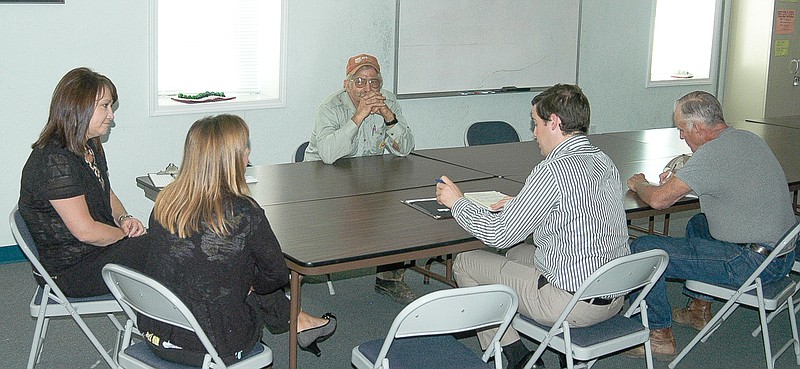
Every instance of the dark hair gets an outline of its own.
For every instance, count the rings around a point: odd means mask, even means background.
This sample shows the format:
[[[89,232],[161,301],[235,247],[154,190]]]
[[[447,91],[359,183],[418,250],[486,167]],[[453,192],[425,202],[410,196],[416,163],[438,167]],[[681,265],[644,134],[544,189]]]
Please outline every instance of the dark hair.
[[[103,88],[107,88],[111,92],[112,104],[118,100],[117,89],[110,79],[85,67],[80,67],[70,71],[61,78],[52,95],[48,120],[37,141],[33,143],[32,148],[42,148],[50,142],[55,141],[68,150],[83,156],[87,140],[86,136],[89,124],[94,113],[98,97],[103,92]],[[96,150],[102,152],[100,137],[93,138]]]
[[[578,133],[587,134],[589,129],[590,119],[590,107],[588,99],[577,85],[562,84],[557,84],[536,95],[531,102],[535,112],[541,119],[548,120],[551,114],[554,114],[560,118],[561,122],[561,130],[565,133]]]
[[[723,112],[720,102],[710,93],[703,91],[693,91],[680,98],[676,103],[676,110],[686,122],[687,128],[691,128],[694,123],[700,123],[708,127],[714,126],[720,123],[725,123]]]

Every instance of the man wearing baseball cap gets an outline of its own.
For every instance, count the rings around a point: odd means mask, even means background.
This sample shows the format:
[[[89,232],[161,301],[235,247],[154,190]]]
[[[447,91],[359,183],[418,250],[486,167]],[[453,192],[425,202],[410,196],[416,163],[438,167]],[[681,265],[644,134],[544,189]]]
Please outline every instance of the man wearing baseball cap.
[[[344,88],[331,95],[323,101],[318,110],[315,127],[305,154],[305,161],[321,160],[329,165],[341,157],[353,157],[383,154],[387,150],[396,156],[407,156],[414,147],[414,139],[395,96],[391,92],[382,89],[383,82],[378,61],[373,55],[360,54],[349,58],[346,69],[346,77],[343,82]]]
[[[383,83],[380,66],[376,58],[368,54],[360,54],[349,58],[346,68],[346,77],[343,82],[343,88],[326,98],[318,108],[314,130],[311,135],[305,154],[304,161],[321,160],[327,164],[331,164],[341,158],[375,155],[383,155],[386,151],[397,156],[407,156],[414,147],[414,139],[395,95],[382,88]],[[409,303],[415,299],[416,295],[403,281],[404,270],[401,263],[378,267],[375,290],[380,293],[388,295],[399,303]]]

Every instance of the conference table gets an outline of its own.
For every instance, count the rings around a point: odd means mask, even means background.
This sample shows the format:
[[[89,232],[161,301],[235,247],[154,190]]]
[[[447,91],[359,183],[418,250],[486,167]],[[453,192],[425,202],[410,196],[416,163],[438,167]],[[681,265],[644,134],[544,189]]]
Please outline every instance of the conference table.
[[[417,150],[405,158],[388,155],[341,159],[330,166],[318,161],[249,167],[247,173],[259,181],[249,185],[253,198],[262,206],[279,241],[290,272],[291,313],[290,336],[290,368],[297,368],[297,319],[301,304],[301,282],[304,275],[320,275],[407,261],[413,269],[433,275],[415,265],[413,261],[483,248],[482,244],[465,231],[452,219],[436,219],[401,202],[410,199],[431,198],[435,196],[435,179],[446,174],[466,192],[496,190],[513,196],[518,193],[534,166],[543,159],[537,144],[531,140],[517,143],[464,147]],[[632,174],[643,172],[650,181],[656,181],[666,163],[676,155],[690,152],[674,128],[641,131],[595,134],[589,135],[589,140],[609,155],[618,167],[622,186]],[[800,166],[798,162],[800,130],[741,121],[733,126],[752,130],[766,139],[783,165],[790,186],[800,186]],[[655,210],[640,200],[635,193],[627,191],[624,204],[628,219],[651,218],[649,232],[653,233],[652,216],[699,208],[698,199],[686,197],[667,209]],[[146,175],[136,179],[137,185],[144,190],[146,197],[154,200],[159,191]],[[449,264],[445,276],[438,279],[453,282]],[[784,147],[785,143],[794,141],[793,147]]]
[[[627,189],[626,180],[636,173],[644,173],[650,181],[657,181],[667,162],[677,155],[690,153],[689,147],[680,139],[678,130],[672,128],[638,131],[596,134],[588,135],[590,142],[604,151],[612,159],[619,170],[623,188]],[[532,141],[478,146],[416,150],[412,154],[453,164],[457,166],[470,168],[524,184],[533,167],[544,159],[536,142]],[[678,201],[668,209],[658,210],[647,205],[633,192],[628,191],[625,195],[624,204],[630,227],[638,232],[668,234],[670,213],[695,209],[699,207],[696,197],[688,196]],[[648,225],[645,229],[630,223],[633,219],[648,218]],[[663,228],[659,233],[655,229],[655,219],[658,215],[664,217]],[[458,177],[448,174],[451,179],[458,179]]]

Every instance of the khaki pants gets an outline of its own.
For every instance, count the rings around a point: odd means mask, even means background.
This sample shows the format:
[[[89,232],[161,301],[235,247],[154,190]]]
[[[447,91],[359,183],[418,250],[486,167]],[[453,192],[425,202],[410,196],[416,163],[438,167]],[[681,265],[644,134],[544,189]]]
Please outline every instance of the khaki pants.
[[[505,256],[481,250],[476,250],[458,254],[454,260],[453,271],[457,284],[462,287],[499,283],[509,286],[519,295],[519,313],[532,318],[541,324],[552,325],[557,319],[573,296],[573,294],[557,288],[548,283],[539,290],[537,282],[541,273],[534,266],[535,245],[521,244],[510,249]],[[574,327],[585,327],[607,320],[619,312],[624,302],[624,297],[617,297],[610,305],[594,305],[584,302],[579,302],[568,317],[570,325]],[[497,330],[493,328],[477,332],[483,350],[487,348]],[[519,340],[519,333],[510,326],[501,339],[501,346],[505,346]]]

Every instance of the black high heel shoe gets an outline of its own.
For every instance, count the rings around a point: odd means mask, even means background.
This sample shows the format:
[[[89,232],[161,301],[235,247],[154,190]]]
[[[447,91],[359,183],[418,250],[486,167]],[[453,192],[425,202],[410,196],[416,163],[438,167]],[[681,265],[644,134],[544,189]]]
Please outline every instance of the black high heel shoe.
[[[325,340],[334,334],[337,326],[337,321],[335,316],[330,313],[326,313],[321,317],[328,320],[326,324],[317,327],[311,328],[298,332],[297,337],[298,346],[302,350],[311,352],[318,357],[321,356],[321,351],[318,346],[318,343]]]

